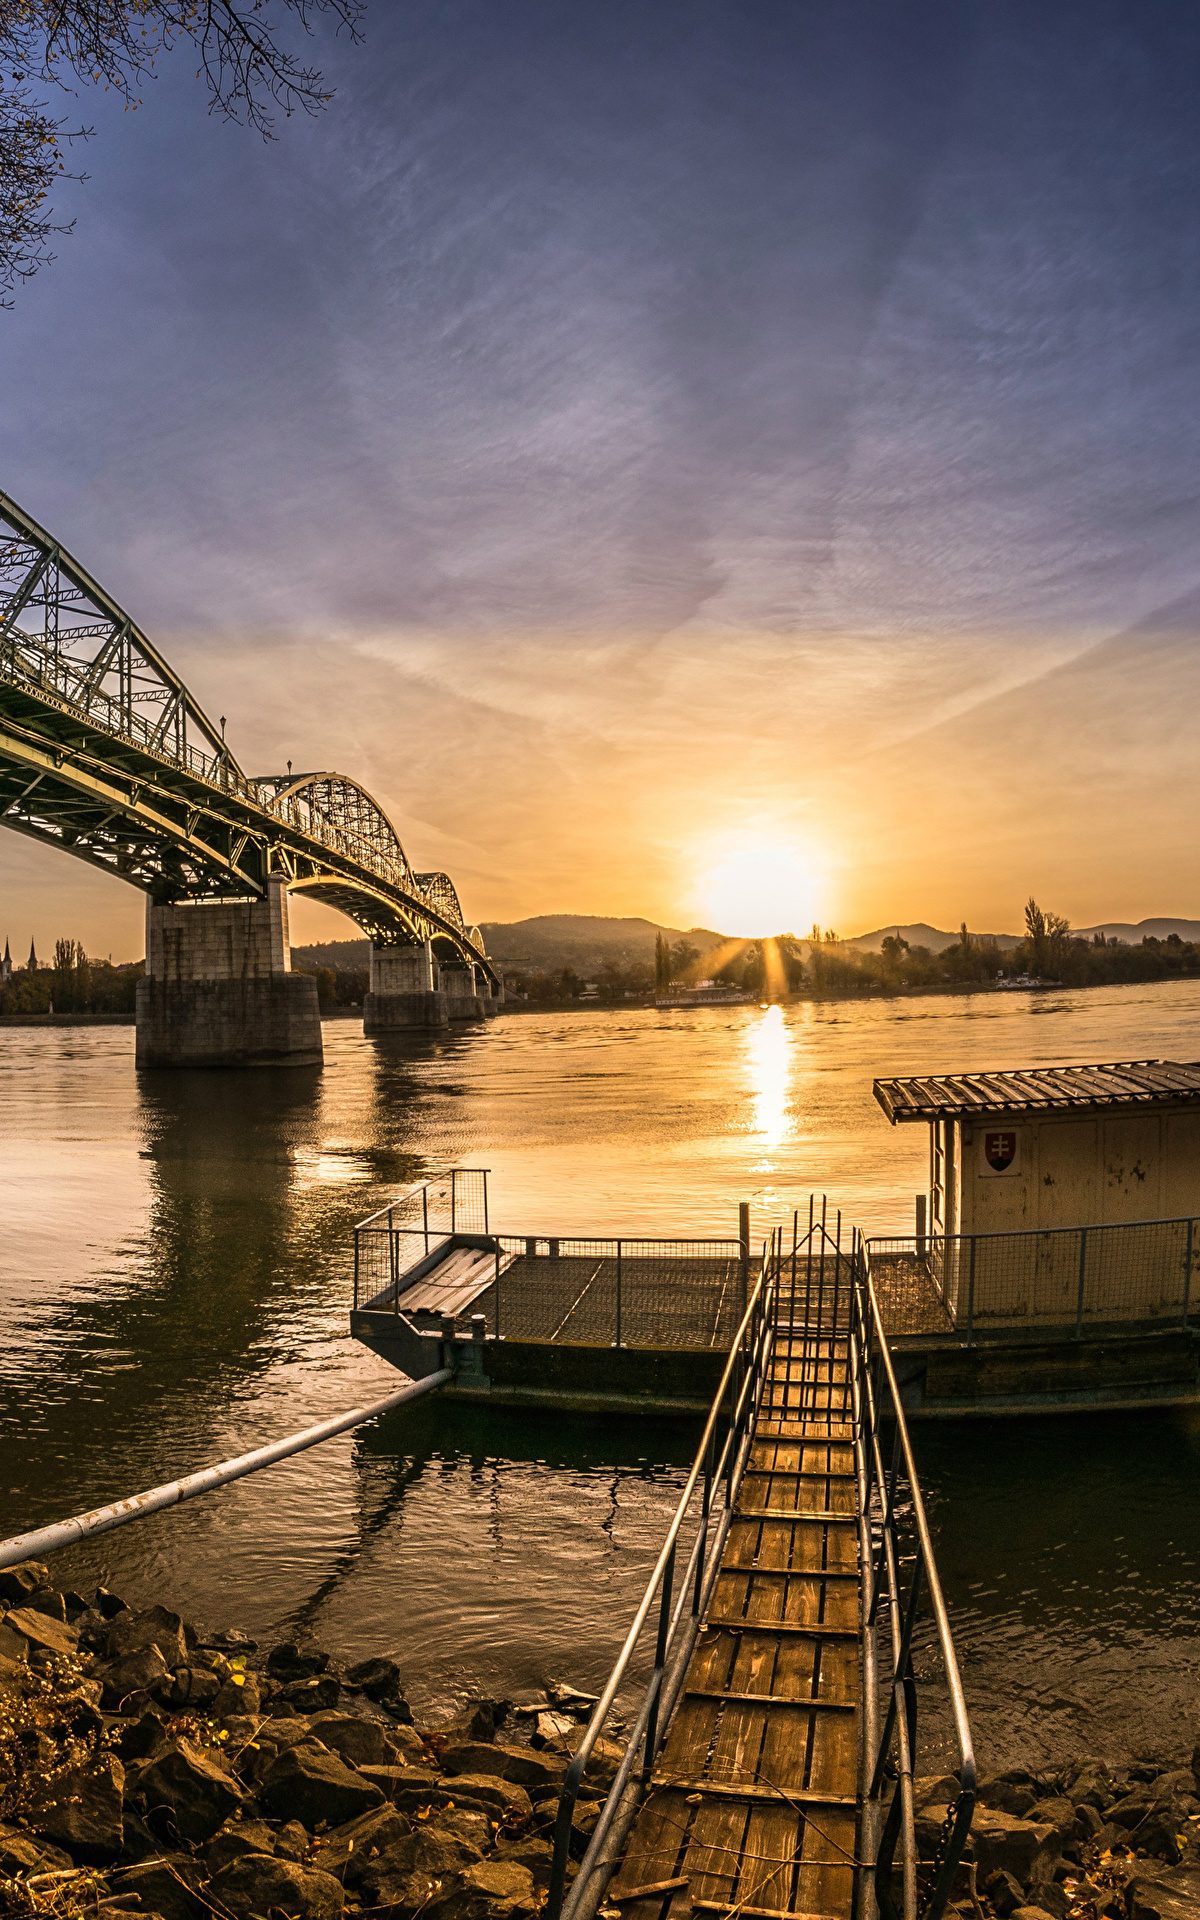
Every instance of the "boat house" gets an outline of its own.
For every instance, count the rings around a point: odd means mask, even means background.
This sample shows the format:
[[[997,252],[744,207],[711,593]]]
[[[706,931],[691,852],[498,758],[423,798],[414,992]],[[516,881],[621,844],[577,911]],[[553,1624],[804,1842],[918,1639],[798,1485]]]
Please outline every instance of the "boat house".
[[[1200,1064],[1152,1060],[1092,1066],[1040,1067],[1001,1072],[952,1074],[875,1080],[873,1093],[890,1122],[928,1124],[930,1141],[928,1227],[931,1237],[965,1236],[1177,1219],[1200,1215]]]

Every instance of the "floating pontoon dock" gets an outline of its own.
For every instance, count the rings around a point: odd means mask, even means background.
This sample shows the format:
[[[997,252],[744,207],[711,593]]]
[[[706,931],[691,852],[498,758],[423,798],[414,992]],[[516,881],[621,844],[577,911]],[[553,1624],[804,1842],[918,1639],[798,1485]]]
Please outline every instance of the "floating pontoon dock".
[[[497,1233],[490,1229],[486,1173],[458,1168],[404,1194],[355,1228],[352,1333],[415,1380],[453,1363],[449,1397],[586,1410],[695,1414],[705,1411],[745,1304],[761,1271],[765,1242],[753,1246],[746,1207],[736,1237],[668,1239]],[[1200,1216],[1080,1227],[963,1234],[930,1231],[860,1243],[911,1418],[1200,1404],[1200,1287],[1192,1284],[1200,1253]]]
[[[416,1379],[444,1365],[448,1346],[456,1342],[457,1373],[449,1396],[568,1407],[695,1413],[706,1411],[762,1261],[751,1254],[746,1212],[738,1236],[679,1239],[514,1235],[490,1232],[486,1171],[461,1168],[408,1191],[355,1228],[353,1334]]]

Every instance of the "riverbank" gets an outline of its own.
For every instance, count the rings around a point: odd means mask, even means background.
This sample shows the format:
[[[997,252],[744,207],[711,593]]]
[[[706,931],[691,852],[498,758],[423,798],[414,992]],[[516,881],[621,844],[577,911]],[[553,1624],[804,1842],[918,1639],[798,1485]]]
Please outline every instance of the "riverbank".
[[[515,1920],[536,1915],[549,1880],[552,1832],[561,1782],[593,1700],[564,1684],[518,1702],[474,1698],[437,1726],[415,1726],[394,1661],[372,1656],[345,1668],[320,1647],[284,1642],[265,1652],[242,1631],[209,1631],[160,1604],[136,1611],[101,1587],[89,1599],[54,1588],[44,1565],[28,1563],[0,1574],[0,1913],[72,1917],[96,1905],[174,1920],[287,1915],[303,1920],[334,1920],[345,1911],[384,1909],[395,1920]],[[620,1756],[602,1741],[587,1767],[573,1827],[572,1852],[581,1855]]]
[[[1043,1000],[1048,995],[1069,994],[1073,996],[1112,990],[1112,982],[1065,983],[1043,982],[1026,986],[1009,981],[938,982],[908,986],[867,986],[859,990],[806,991],[772,995],[760,1001],[752,994],[690,999],[685,996],[656,997],[652,994],[614,1001],[575,998],[527,1000],[509,996],[500,1010],[502,1014],[542,1015],[566,1012],[617,1014],[646,1011],[696,1011],[711,1007],[724,1012],[738,1006],[757,1005],[804,1006],[882,1004],[890,1002],[982,996]],[[0,1028],[50,1027],[134,1026],[135,1013],[0,1014]],[[322,1006],[321,1021],[362,1021],[360,1004]],[[1157,986],[1194,985],[1199,975],[1181,972],[1163,980],[1133,984]]]
[[[513,1700],[472,1697],[439,1723],[415,1725],[398,1664],[377,1654],[345,1667],[324,1648],[288,1640],[265,1650],[238,1629],[206,1630],[160,1603],[136,1611],[102,1587],[88,1597],[55,1588],[45,1565],[31,1563],[0,1573],[0,1912],[72,1920],[98,1906],[167,1920],[247,1920],[269,1912],[311,1920],[382,1909],[393,1920],[535,1920],[549,1881],[554,1823],[565,1772],[594,1700],[563,1682]],[[1200,1904],[1200,1789],[1191,1755],[1172,1725],[1161,1752],[1123,1768],[1083,1755],[1064,1768],[984,1774],[954,1909],[977,1920],[1099,1920],[1182,1920]],[[581,1858],[620,1759],[620,1746],[600,1740],[585,1775],[572,1827],[572,1856]],[[918,1850],[929,1874],[960,1784],[951,1774],[916,1781]]]
[[[133,1011],[123,1013],[94,1013],[0,1014],[0,1028],[14,1027],[57,1027],[134,1026],[136,1017]]]

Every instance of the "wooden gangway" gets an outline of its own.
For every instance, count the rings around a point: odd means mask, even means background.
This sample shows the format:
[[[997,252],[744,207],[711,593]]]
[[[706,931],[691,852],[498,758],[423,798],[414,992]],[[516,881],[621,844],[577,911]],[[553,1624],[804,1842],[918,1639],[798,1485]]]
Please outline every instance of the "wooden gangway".
[[[974,1764],[956,1665],[895,1380],[857,1239],[844,1252],[840,1236],[811,1214],[806,1234],[795,1220],[788,1245],[774,1235],[655,1577],[571,1768],[560,1805],[549,1920],[590,1920],[601,1906],[630,1920],[685,1920],[689,1913],[755,1920],[870,1920],[876,1911],[939,1920],[968,1832],[974,1804]],[[912,1795],[917,1712],[910,1645],[923,1589],[931,1601],[959,1739],[959,1795],[938,1861],[924,1877],[918,1869]],[[566,1880],[574,1793],[619,1696],[643,1629],[657,1615],[654,1673],[603,1812],[573,1885]],[[879,1435],[884,1407],[889,1415],[888,1465]],[[691,1537],[682,1522],[695,1498]],[[899,1527],[902,1504],[912,1528]]]

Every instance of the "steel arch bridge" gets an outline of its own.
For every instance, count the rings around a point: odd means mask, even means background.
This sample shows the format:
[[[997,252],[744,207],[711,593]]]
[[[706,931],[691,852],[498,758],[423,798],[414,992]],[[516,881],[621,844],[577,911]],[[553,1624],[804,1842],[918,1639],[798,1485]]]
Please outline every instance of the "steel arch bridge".
[[[146,891],[157,901],[263,896],[270,876],[284,876],[288,889],[342,909],[380,946],[430,941],[499,984],[478,929],[466,926],[454,885],[445,873],[415,873],[385,812],[356,780],[334,772],[248,777],[187,688],[132,620],[59,544],[6,495],[0,492],[0,824],[63,850]]]

